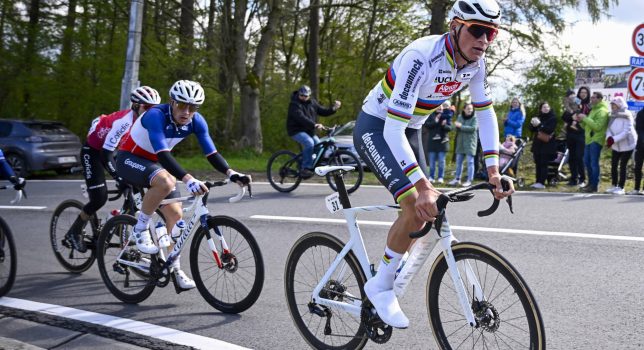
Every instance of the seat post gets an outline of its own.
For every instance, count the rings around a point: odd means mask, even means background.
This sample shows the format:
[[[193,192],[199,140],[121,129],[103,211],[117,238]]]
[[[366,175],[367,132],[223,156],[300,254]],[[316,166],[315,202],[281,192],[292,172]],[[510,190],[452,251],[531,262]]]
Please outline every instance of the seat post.
[[[341,203],[343,208],[346,209],[351,208],[349,197],[345,185],[343,178],[344,171],[341,170],[333,172],[333,175],[339,196],[340,203]]]

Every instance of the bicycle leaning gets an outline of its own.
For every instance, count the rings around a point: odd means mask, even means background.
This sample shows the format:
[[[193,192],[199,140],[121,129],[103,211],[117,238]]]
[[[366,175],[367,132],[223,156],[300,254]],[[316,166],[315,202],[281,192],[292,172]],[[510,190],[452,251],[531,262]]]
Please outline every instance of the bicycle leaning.
[[[97,213],[91,216],[83,231],[83,236],[86,241],[87,251],[82,253],[74,249],[72,243],[66,235],[72,224],[78,216],[82,209],[84,204],[77,200],[73,199],[69,199],[62,202],[54,211],[50,224],[50,242],[56,258],[63,267],[70,272],[75,273],[81,273],[89,269],[96,259],[96,249],[98,237],[102,228],[107,220],[100,219]],[[108,195],[117,194],[113,197],[107,199],[112,202],[123,196],[124,200],[121,208],[118,213],[133,215],[140,208],[142,199],[142,191],[135,192],[129,185],[123,191],[117,190],[109,190]],[[84,197],[88,197],[84,183],[81,187]],[[110,215],[118,214],[115,212],[111,212]]]
[[[12,233],[7,223],[0,216],[0,297],[6,295],[11,289],[15,280],[17,268],[17,253]],[[18,203],[25,194],[24,189],[16,190],[16,197],[10,202],[13,204]],[[11,187],[4,186],[0,186],[0,189],[8,189]]]
[[[441,349],[455,349],[460,347],[488,349],[498,348],[509,349],[522,348],[540,350],[545,349],[546,340],[543,322],[537,303],[526,283],[514,267],[497,252],[481,244],[470,242],[459,242],[453,235],[445,213],[447,203],[466,201],[475,195],[469,191],[479,189],[492,189],[493,185],[483,183],[442,194],[437,201],[439,213],[434,223],[436,234],[433,238],[426,235],[433,226],[428,222],[424,229],[409,235],[417,239],[403,261],[394,283],[394,291],[400,299],[410,282],[424,264],[435,246],[439,244],[442,252],[432,264],[427,281],[426,298],[429,321],[436,341]],[[349,243],[345,244],[332,235],[322,232],[311,232],[300,238],[290,250],[285,271],[285,292],[289,310],[296,327],[307,342],[315,349],[361,349],[369,339],[380,344],[387,342],[392,335],[392,328],[381,321],[363,292],[363,286],[375,273],[367,255],[356,217],[359,211],[400,210],[398,205],[352,207],[342,182],[342,175],[351,167],[322,167],[315,170],[321,176],[332,174],[340,191],[327,197],[327,206],[331,212],[343,211],[350,235]],[[495,199],[490,209],[478,212],[479,216],[491,215],[497,208],[500,200]],[[504,187],[512,180],[504,176]],[[512,212],[512,202],[509,196],[508,203]]]
[[[167,252],[161,246],[157,254],[146,254],[139,251],[131,237],[132,231],[137,221],[135,217],[130,215],[121,215],[111,218],[102,229],[97,243],[97,255],[100,274],[106,286],[115,297],[126,303],[139,303],[148,298],[156,287],[165,287],[172,281],[177,293],[184,291],[177,283],[171,271],[171,266],[192,234],[196,234],[191,243],[189,257],[192,276],[201,295],[211,306],[225,313],[240,313],[252,306],[258,299],[262,289],[264,280],[264,264],[260,249],[250,230],[236,219],[226,216],[210,216],[207,206],[208,193],[194,197],[184,197],[162,200],[161,205],[192,200],[190,207],[183,208],[183,212],[191,214],[181,235],[172,239],[176,239],[172,252]],[[204,183],[209,189],[229,183],[225,181]],[[245,187],[240,187],[240,192],[229,201],[238,201],[245,194]],[[151,231],[160,218],[155,213],[150,220]],[[155,244],[159,244],[157,235],[153,234]]]
[[[349,178],[345,180],[345,187],[348,183],[347,192],[351,193],[355,192],[359,187],[363,179],[363,169],[360,159],[355,154],[350,151],[338,148],[335,141],[334,136],[341,128],[337,126],[330,128],[323,128],[328,132],[328,136],[321,139],[314,147],[313,153],[315,158],[313,163],[313,167],[328,165],[331,166],[351,166],[355,168],[355,172],[348,174]],[[297,154],[288,150],[282,150],[273,154],[269,159],[267,167],[267,177],[269,182],[274,189],[280,192],[290,192],[296,189],[304,178],[301,173],[302,152]],[[337,192],[337,187],[332,176],[326,176],[326,181],[333,190]]]

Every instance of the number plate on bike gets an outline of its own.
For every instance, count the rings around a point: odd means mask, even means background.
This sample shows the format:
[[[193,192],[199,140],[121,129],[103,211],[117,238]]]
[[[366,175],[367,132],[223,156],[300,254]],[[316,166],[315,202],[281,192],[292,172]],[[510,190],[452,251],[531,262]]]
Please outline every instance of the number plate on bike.
[[[342,209],[343,209],[339,199],[339,194],[336,192],[325,198],[326,202],[326,205],[328,209],[331,213],[334,213]]]

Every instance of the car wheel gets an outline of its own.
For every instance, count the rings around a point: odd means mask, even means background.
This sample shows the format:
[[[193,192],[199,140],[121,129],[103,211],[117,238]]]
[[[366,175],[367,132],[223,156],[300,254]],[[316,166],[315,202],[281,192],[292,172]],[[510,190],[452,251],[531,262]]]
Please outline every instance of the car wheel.
[[[18,177],[26,178],[29,174],[27,164],[23,156],[11,153],[5,156],[7,161],[14,171]]]

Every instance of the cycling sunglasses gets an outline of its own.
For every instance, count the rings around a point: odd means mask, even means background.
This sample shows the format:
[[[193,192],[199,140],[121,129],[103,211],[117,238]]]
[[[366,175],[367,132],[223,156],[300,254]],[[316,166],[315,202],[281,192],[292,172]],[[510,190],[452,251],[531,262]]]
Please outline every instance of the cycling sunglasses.
[[[492,42],[496,37],[498,33],[498,28],[485,23],[475,22],[469,22],[458,19],[454,19],[458,22],[466,26],[469,33],[477,39],[479,39],[482,35],[486,35],[487,41]]]
[[[174,100],[173,102],[177,108],[178,107],[181,110],[188,108],[190,112],[195,112],[201,107],[198,105],[196,105],[178,101]]]

